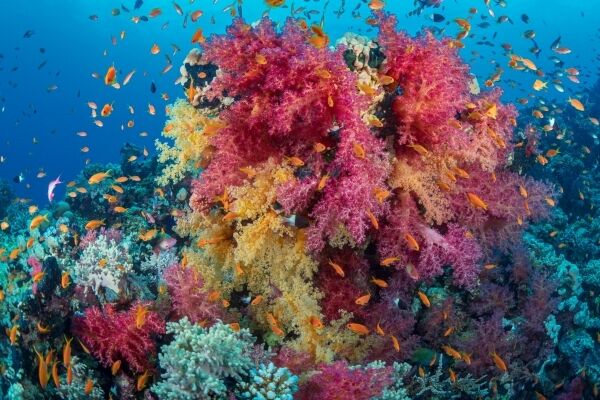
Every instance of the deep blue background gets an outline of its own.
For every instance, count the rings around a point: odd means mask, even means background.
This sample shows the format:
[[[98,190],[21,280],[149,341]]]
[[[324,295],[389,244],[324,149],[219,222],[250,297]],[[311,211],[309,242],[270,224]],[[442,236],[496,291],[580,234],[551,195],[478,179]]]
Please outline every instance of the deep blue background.
[[[203,10],[204,14],[195,25],[190,20],[186,29],[182,27],[183,17],[176,13],[171,1],[145,1],[142,9],[133,11],[133,0],[114,1],[54,0],[16,1],[0,0],[0,109],[0,156],[7,158],[0,166],[0,178],[9,179],[23,171],[26,181],[14,187],[18,195],[45,205],[47,183],[61,173],[65,182],[73,179],[82,168],[86,159],[102,163],[119,160],[119,148],[126,142],[132,142],[154,151],[154,143],[164,125],[164,106],[182,94],[180,88],[174,85],[181,62],[191,47],[190,38],[197,27],[202,27],[206,35],[223,31],[232,18],[223,10],[231,1],[177,0],[184,11]],[[473,17],[473,31],[462,54],[482,82],[491,74],[496,60],[506,71],[500,86],[507,90],[505,100],[510,101],[533,92],[530,87],[536,76],[510,70],[500,44],[511,43],[517,54],[534,59],[540,68],[548,72],[554,69],[548,57],[553,54],[549,49],[550,43],[559,35],[563,36],[562,44],[573,49],[572,55],[562,56],[568,67],[574,66],[582,71],[581,86],[565,81],[566,93],[560,95],[551,87],[544,96],[564,107],[567,97],[594,83],[597,77],[599,40],[597,19],[600,11],[600,2],[588,0],[506,0],[507,6],[503,8],[493,0],[491,5],[497,17],[507,15],[515,22],[499,24],[490,17],[491,28],[483,29],[476,26],[488,12],[483,1],[445,0],[443,8],[426,10],[421,16],[406,16],[413,7],[412,0],[387,1],[386,10],[398,14],[401,28],[413,33],[425,26],[437,25],[453,36],[458,28],[452,20],[457,17],[468,17],[471,6],[479,9]],[[340,8],[341,0],[332,1],[327,5],[324,28],[333,41],[347,31],[368,33],[371,29],[364,21],[369,12],[365,2],[347,0],[344,15],[339,19],[332,13]],[[130,84],[119,91],[90,76],[94,71],[102,76],[113,62],[119,71],[119,82],[132,68],[138,70]],[[100,106],[114,101],[114,115],[104,119],[104,128],[98,128],[93,123],[86,101],[94,101]],[[254,22],[267,8],[263,1],[247,0],[242,7],[245,20]],[[533,44],[521,36],[527,28],[537,31],[536,41],[543,50],[539,60],[527,51]],[[135,15],[147,15],[153,7],[162,7],[163,14],[147,22],[133,23],[130,18]],[[296,1],[294,6],[322,11],[324,1]],[[269,11],[274,20],[281,21],[290,13],[289,7]],[[160,73],[166,64],[165,53],[172,57],[174,68],[165,75]],[[429,18],[433,12],[444,14],[446,21],[435,25]],[[112,8],[119,8],[122,4],[132,12],[111,16]],[[494,48],[475,44],[485,37],[494,43]],[[147,111],[148,102],[156,106],[157,114],[151,117]],[[135,120],[135,128],[120,130],[130,118]],[[162,48],[157,56],[149,53],[154,42]],[[358,4],[362,19],[353,18],[351,12]],[[173,57],[171,43],[177,44],[182,51]],[[48,174],[39,180],[35,175],[42,167]],[[530,24],[523,23],[520,17],[524,12],[530,16]],[[162,92],[167,92],[171,100],[167,103],[159,97]],[[22,35],[28,30],[34,30],[33,36],[27,40]],[[154,80],[158,91],[153,95],[149,88]],[[79,131],[88,131],[88,137],[82,138],[75,134]],[[57,91],[47,93],[49,85],[58,85]],[[88,145],[91,151],[84,155],[79,149]],[[132,117],[127,110],[128,104],[136,109]],[[321,14],[313,15],[313,22],[320,22]],[[63,184],[57,191],[59,197],[65,192]],[[118,34],[124,30],[126,39],[121,41]],[[98,21],[89,20],[89,15],[98,15]],[[116,47],[111,42],[111,36],[118,38]],[[508,83],[512,78],[517,84],[514,89]],[[138,135],[148,131],[148,138]],[[46,60],[45,68],[37,69]],[[215,25],[209,22],[214,15]],[[160,29],[168,21],[168,28]]]

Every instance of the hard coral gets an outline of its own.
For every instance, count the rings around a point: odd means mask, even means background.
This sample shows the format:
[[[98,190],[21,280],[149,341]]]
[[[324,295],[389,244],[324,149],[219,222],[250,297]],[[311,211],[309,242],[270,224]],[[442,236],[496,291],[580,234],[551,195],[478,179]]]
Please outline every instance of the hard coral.
[[[168,323],[167,332],[174,335],[173,341],[163,347],[159,357],[162,370],[161,379],[151,388],[161,399],[174,400],[190,400],[214,398],[225,398],[229,384],[242,381],[249,372],[252,366],[250,355],[252,349],[253,339],[247,328],[234,332],[229,326],[218,323],[207,330],[196,324],[192,325],[186,317],[178,322]]]
[[[114,305],[108,304],[102,310],[97,307],[92,307],[85,310],[84,316],[75,318],[73,322],[72,333],[79,338],[89,348],[92,353],[104,366],[109,367],[118,360],[122,360],[134,371],[139,373],[153,368],[152,357],[156,355],[157,349],[155,335],[165,334],[165,323],[156,312],[147,309],[143,323],[139,328],[136,324],[136,315],[139,307],[147,307],[147,304],[138,303],[131,306],[128,310],[118,311]]]

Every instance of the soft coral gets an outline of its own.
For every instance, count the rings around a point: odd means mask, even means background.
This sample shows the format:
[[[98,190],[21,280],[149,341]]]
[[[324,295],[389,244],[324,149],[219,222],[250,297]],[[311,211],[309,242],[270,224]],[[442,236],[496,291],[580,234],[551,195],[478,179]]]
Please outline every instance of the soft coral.
[[[79,338],[90,350],[93,355],[105,366],[110,366],[118,360],[122,360],[134,371],[138,373],[152,368],[151,357],[156,355],[157,348],[154,336],[165,333],[165,321],[155,312],[148,309],[142,326],[138,328],[136,324],[136,310],[141,306],[147,308],[148,304],[137,303],[133,305],[127,311],[117,311],[114,305],[107,304],[102,311],[99,307],[92,307],[85,310],[85,315],[74,319],[72,333]]]

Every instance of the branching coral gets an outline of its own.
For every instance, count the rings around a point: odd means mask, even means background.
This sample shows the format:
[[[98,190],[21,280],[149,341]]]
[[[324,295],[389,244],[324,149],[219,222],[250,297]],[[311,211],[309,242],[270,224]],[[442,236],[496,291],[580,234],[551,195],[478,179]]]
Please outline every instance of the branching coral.
[[[162,399],[171,400],[189,400],[210,398],[216,396],[224,398],[228,389],[227,380],[240,381],[247,376],[252,366],[250,355],[254,339],[246,328],[235,333],[229,326],[218,323],[207,330],[197,325],[193,325],[185,318],[177,322],[167,323],[167,333],[174,335],[173,341],[163,347],[159,356],[160,366],[163,371],[160,379],[151,389]]]
[[[285,368],[278,368],[272,362],[267,365],[262,364],[256,369],[251,369],[248,380],[239,383],[236,389],[239,399],[266,400],[272,399],[275,400],[294,400],[294,394],[298,389],[297,381],[298,377],[292,374]]]
[[[100,296],[100,288],[109,289],[116,293],[120,292],[120,284],[126,275],[132,268],[132,263],[127,248],[127,243],[122,241],[116,241],[107,233],[98,235],[92,240],[86,240],[79,259],[71,269],[73,278],[76,283],[86,288],[91,288],[96,295]]]

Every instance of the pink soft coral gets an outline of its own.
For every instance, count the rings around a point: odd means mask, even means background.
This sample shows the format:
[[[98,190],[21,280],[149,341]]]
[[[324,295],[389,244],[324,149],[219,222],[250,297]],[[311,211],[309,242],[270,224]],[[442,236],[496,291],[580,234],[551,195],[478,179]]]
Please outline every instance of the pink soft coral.
[[[153,368],[151,358],[156,355],[157,347],[154,336],[165,333],[165,322],[156,312],[148,310],[141,327],[136,327],[136,311],[140,305],[147,308],[148,304],[136,303],[127,311],[117,311],[114,305],[107,304],[102,311],[99,307],[92,307],[85,310],[85,316],[73,319],[72,333],[79,338],[88,347],[91,352],[104,366],[108,367],[118,360],[121,360],[137,373]]]
[[[439,41],[429,32],[415,39],[402,32],[396,30],[397,18],[382,15],[379,21],[379,35],[378,40],[387,58],[382,69],[385,74],[395,79],[402,93],[394,99],[393,109],[398,125],[398,143],[417,143],[428,145],[446,141],[448,136],[457,135],[457,130],[448,125],[469,100],[468,82],[469,82],[468,68],[459,57],[456,50],[450,47],[448,41]]]
[[[204,321],[212,323],[219,319],[223,319],[225,313],[220,301],[209,301],[208,294],[203,287],[203,281],[199,273],[191,267],[181,268],[179,264],[174,264],[166,269],[163,276],[167,284],[173,305],[173,309],[177,318],[187,317],[193,323]]]
[[[358,243],[364,242],[371,227],[369,213],[377,217],[383,215],[385,208],[374,199],[373,190],[378,187],[384,188],[389,166],[382,140],[375,138],[360,116],[367,106],[367,97],[358,93],[354,74],[347,69],[340,52],[333,53],[325,49],[318,49],[308,43],[309,34],[291,20],[287,22],[281,34],[276,33],[273,23],[264,18],[256,27],[249,27],[239,20],[229,29],[227,35],[214,37],[207,45],[205,55],[208,60],[220,67],[220,73],[211,84],[209,97],[217,97],[225,94],[237,98],[233,104],[220,113],[219,117],[226,125],[213,138],[211,143],[216,150],[210,163],[194,186],[191,204],[197,210],[202,210],[229,187],[241,184],[246,177],[239,168],[258,165],[271,157],[281,161],[292,156],[301,158],[310,176],[304,181],[289,182],[277,192],[286,211],[298,210],[309,205],[308,195],[313,194],[315,182],[326,174],[329,178],[319,201],[309,213],[317,222],[309,229],[308,248],[314,251],[322,250],[326,240],[345,228],[351,239]],[[335,159],[326,163],[323,155],[312,150],[314,142],[326,142],[335,148]],[[256,62],[258,55],[265,60],[260,63]],[[336,130],[337,136],[332,138],[330,132]]]
[[[392,383],[391,375],[393,371],[391,367],[375,368],[350,368],[345,361],[338,361],[331,364],[322,364],[319,368],[319,372],[311,377],[301,385],[296,397],[299,400],[317,399],[322,400],[344,400],[348,399],[357,400],[368,400],[380,395],[385,388]]]

